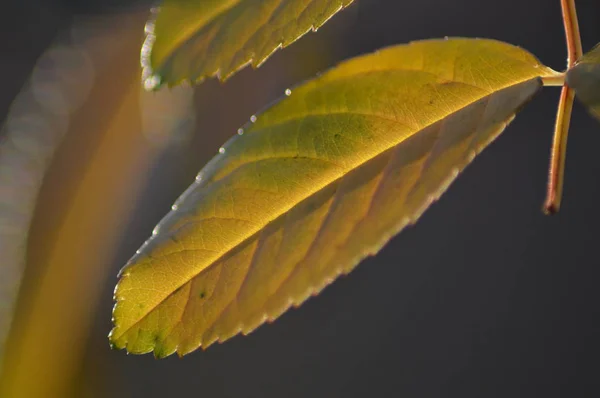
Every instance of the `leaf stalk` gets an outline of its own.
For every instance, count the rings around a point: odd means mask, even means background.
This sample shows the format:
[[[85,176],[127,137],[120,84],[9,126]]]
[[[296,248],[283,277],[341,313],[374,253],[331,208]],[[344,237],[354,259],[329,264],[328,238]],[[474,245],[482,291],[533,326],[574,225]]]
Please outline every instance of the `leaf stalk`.
[[[558,73],[557,71],[556,75],[542,78],[542,82],[545,87],[562,87],[565,85],[566,73]]]

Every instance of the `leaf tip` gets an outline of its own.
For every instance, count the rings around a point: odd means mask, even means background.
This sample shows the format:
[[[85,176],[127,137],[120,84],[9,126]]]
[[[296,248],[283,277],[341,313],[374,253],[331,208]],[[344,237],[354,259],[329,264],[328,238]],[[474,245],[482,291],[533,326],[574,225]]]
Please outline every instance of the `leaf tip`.
[[[143,85],[145,90],[150,92],[157,91],[162,87],[163,83],[163,79],[160,75],[156,74],[152,74],[147,77],[143,79]]]
[[[121,346],[115,337],[115,331],[117,328],[116,326],[109,332],[108,337],[109,346],[111,350],[120,350],[124,348],[125,347]]]

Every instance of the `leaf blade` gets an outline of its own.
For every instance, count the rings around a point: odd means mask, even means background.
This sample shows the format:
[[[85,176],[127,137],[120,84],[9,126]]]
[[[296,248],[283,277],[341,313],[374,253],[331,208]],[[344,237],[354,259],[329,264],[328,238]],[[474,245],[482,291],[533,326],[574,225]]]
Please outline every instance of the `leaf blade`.
[[[149,64],[153,70],[152,81],[173,85],[185,80],[199,82],[208,77],[216,76],[223,81],[248,64],[258,67],[277,49],[286,47],[310,31],[315,31],[337,13],[351,4],[354,0],[213,0],[206,1],[174,0],[166,0],[158,12],[154,27],[149,34],[151,46]]]
[[[588,53],[583,56],[567,73],[566,80],[568,85],[574,89],[578,98],[586,105],[591,114],[600,120],[600,43]]]
[[[124,270],[116,291],[115,324],[110,340],[117,346],[139,354],[153,350],[159,358],[175,351],[184,354],[241,332],[248,333],[266,320],[274,319],[292,305],[298,305],[342,273],[349,272],[363,257],[376,252],[390,237],[415,220],[484,146],[500,133],[518,110],[541,86],[541,77],[555,74],[525,51],[496,41],[457,39],[445,41],[423,41],[395,47],[349,61],[295,90],[290,96],[258,117],[243,135],[234,137],[224,148],[225,153],[216,157],[199,173],[199,180],[177,201],[175,210],[162,220],[154,238],[150,239]],[[160,292],[149,296],[148,286]],[[141,302],[145,308],[135,308]]]

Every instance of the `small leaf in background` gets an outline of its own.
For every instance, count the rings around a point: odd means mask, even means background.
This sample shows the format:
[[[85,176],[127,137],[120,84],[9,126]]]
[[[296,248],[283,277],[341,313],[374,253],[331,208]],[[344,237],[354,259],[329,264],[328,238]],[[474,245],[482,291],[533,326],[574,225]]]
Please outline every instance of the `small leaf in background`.
[[[575,66],[568,71],[567,76],[567,84],[575,90],[578,98],[587,106],[591,113],[600,120],[600,43],[598,45],[577,62]]]
[[[241,333],[247,334],[268,320],[277,318],[292,305],[297,306],[342,274],[350,272],[364,257],[376,253],[388,240],[406,226],[415,222],[428,206],[441,195],[460,171],[507,126],[516,113],[542,86],[542,77],[557,76],[555,72],[541,65],[535,57],[520,48],[492,40],[456,39],[423,41],[389,48],[345,62],[318,78],[286,93],[288,97],[257,117],[224,146],[156,228],[153,235],[123,269],[115,292],[114,325],[110,338],[113,345],[137,354],[153,351],[158,358],[177,352],[181,355]]]
[[[196,82],[215,75],[224,80],[246,65],[260,66],[275,50],[289,45],[311,30],[316,30],[339,11],[351,4],[354,0],[165,0],[158,11],[155,22],[148,31],[148,38],[143,50],[143,57],[150,57],[143,62],[152,68],[152,73],[147,78],[146,85],[149,89],[161,83],[176,84],[184,80]]]

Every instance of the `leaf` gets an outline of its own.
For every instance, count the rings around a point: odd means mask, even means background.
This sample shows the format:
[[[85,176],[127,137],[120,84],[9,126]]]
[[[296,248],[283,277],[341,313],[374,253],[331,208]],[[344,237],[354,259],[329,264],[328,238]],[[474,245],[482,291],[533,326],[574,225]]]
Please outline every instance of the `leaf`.
[[[160,358],[176,351],[181,355],[231,337],[240,332],[246,334],[314,295],[339,275],[351,271],[362,258],[375,253],[395,234],[417,219],[479,151],[495,138],[542,85],[541,77],[557,74],[520,48],[489,40],[454,39],[417,42],[390,48],[345,62],[322,76],[299,87],[285,99],[268,110],[226,144],[220,152],[199,174],[196,181],[177,201],[172,212],[161,221],[150,238],[124,268],[115,292],[114,327],[109,338],[114,346],[136,354],[152,351]]]
[[[595,48],[585,55],[568,71],[566,79],[568,85],[574,89],[578,98],[587,106],[592,114],[600,120],[600,43]]]
[[[224,80],[246,65],[259,66],[278,48],[286,47],[311,30],[315,31],[339,11],[351,4],[354,0],[165,0],[158,12],[154,27],[150,32],[147,48],[151,47],[149,63],[154,74],[149,79],[148,87],[166,82],[173,86],[183,80],[200,81],[207,77],[217,76]]]

